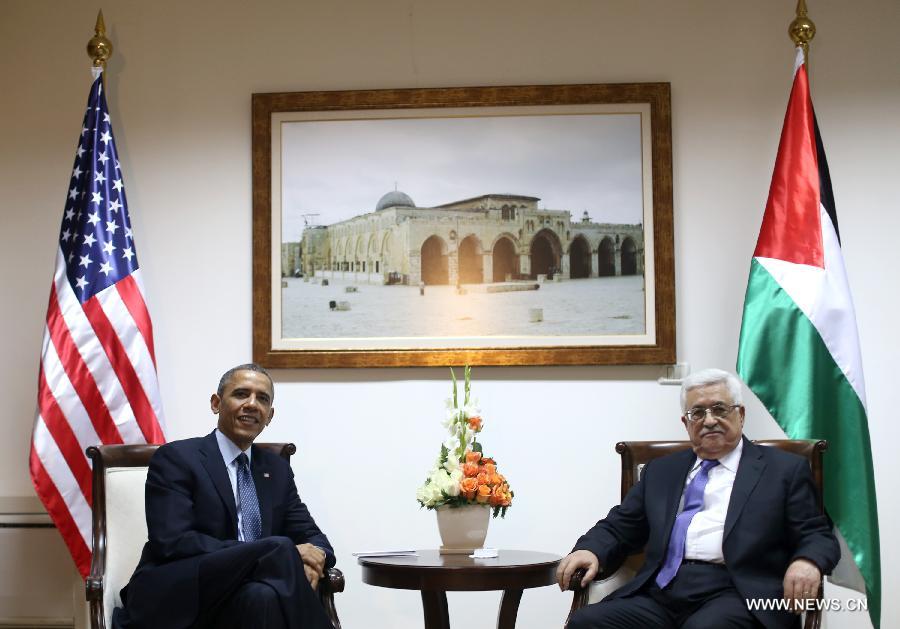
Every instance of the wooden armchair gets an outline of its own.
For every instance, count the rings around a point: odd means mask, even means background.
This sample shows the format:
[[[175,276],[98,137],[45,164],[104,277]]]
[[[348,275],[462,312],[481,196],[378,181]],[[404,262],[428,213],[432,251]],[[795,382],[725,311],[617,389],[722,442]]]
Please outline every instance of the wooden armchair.
[[[129,580],[139,560],[142,549],[148,535],[145,514],[144,490],[149,462],[158,445],[109,445],[89,447],[86,452],[92,461],[93,535],[91,571],[85,583],[86,597],[92,629],[108,629],[111,625],[113,609],[121,605],[120,590]],[[319,595],[324,608],[336,629],[341,629],[334,602],[334,593],[344,591],[344,577],[340,570],[333,567],[319,583]],[[297,451],[295,445],[291,443],[258,443],[257,445],[288,459]]]
[[[686,441],[634,441],[617,443],[615,447],[621,458],[621,496],[623,500],[630,489],[639,479],[643,466],[653,459],[690,448],[692,443]],[[579,584],[584,575],[583,569],[575,572],[568,588],[574,592],[573,601],[566,624],[574,611],[588,604],[599,601],[635,576],[643,561],[643,552],[628,557],[620,567],[613,567],[611,571],[601,570],[589,587],[583,589]],[[816,488],[819,505],[823,510],[823,466],[822,457],[828,442],[821,440],[754,440],[754,444],[779,448],[806,458],[810,465]],[[817,609],[804,614],[803,629],[820,629],[821,612]],[[823,598],[823,584],[820,582],[819,599]]]

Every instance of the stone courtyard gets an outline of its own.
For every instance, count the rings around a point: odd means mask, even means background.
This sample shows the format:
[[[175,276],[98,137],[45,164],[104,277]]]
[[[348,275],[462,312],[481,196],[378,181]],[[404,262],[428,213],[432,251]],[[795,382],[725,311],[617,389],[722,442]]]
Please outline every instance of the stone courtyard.
[[[358,284],[333,278],[324,286],[321,278],[284,278],[282,292],[282,328],[284,338],[339,338],[512,336],[517,337],[643,334],[645,330],[644,276],[636,275],[542,282],[538,290],[487,292],[483,286],[462,286],[459,292],[455,286],[443,285],[424,287],[401,285]],[[349,311],[330,310],[329,303],[348,302]],[[541,309],[542,321],[533,321],[533,309]]]

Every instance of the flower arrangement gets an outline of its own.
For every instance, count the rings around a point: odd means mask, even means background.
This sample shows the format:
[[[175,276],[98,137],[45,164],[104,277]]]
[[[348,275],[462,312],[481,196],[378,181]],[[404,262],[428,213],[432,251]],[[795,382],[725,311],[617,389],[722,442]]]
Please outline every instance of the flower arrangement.
[[[484,456],[482,445],[475,439],[483,427],[481,413],[470,396],[470,366],[464,368],[464,397],[462,405],[459,404],[456,377],[451,367],[452,395],[447,401],[447,413],[443,424],[449,433],[441,447],[439,456],[424,483],[417,491],[416,497],[421,506],[430,509],[443,506],[456,507],[480,504],[490,506],[494,517],[504,516],[514,496],[504,476],[498,472],[496,463],[493,459]]]

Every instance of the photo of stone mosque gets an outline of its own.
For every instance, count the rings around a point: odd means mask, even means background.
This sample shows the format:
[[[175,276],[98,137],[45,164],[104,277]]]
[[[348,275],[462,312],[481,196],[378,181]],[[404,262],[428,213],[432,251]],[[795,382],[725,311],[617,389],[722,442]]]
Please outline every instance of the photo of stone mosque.
[[[306,226],[299,242],[282,244],[282,275],[351,281],[355,283],[386,285],[396,284],[416,286],[443,285],[460,286],[534,280],[572,280],[613,276],[644,275],[644,241],[642,224],[595,223],[586,211],[576,222],[570,209],[539,209],[540,198],[513,194],[487,194],[431,207],[418,207],[410,196],[396,189],[383,195],[369,212],[326,226]]]

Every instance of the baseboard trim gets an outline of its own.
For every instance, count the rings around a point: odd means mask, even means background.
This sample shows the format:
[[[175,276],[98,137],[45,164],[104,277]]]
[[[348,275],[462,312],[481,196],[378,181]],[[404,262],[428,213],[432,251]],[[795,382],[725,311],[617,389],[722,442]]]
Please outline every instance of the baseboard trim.
[[[74,629],[73,619],[69,618],[64,619],[56,618],[34,618],[36,617],[20,618],[0,617],[0,628],[5,629],[38,629],[55,628]]]

